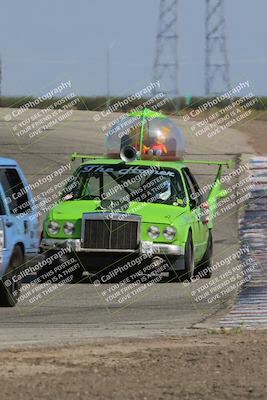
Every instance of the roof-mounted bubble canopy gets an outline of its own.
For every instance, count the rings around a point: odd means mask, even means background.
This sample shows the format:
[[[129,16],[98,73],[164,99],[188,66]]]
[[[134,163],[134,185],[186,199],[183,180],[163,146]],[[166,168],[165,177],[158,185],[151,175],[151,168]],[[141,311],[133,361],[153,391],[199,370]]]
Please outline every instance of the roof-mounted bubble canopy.
[[[185,151],[185,145],[183,133],[168,117],[158,112],[155,112],[145,108],[144,110],[130,113],[119,118],[107,134],[106,147],[106,154],[108,158],[117,158],[121,157],[124,161],[133,161],[136,159],[147,159],[151,160],[155,159],[164,161],[179,160],[183,159]]]

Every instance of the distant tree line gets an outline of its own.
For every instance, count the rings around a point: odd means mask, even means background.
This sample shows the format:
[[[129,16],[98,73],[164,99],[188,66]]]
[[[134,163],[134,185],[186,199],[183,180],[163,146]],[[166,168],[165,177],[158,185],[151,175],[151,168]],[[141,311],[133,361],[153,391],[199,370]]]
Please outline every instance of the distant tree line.
[[[167,100],[160,108],[163,112],[172,113],[177,108],[182,114],[185,109],[196,109],[208,101],[212,101],[215,97],[210,98],[196,97],[180,97],[176,99]],[[79,96],[79,102],[72,108],[79,110],[102,111],[107,109],[107,98],[102,96],[94,97]],[[34,101],[36,97],[10,97],[2,96],[0,99],[0,107],[18,108],[30,101]],[[118,112],[127,112],[136,107],[140,107],[150,99],[147,98],[140,98],[132,101],[125,105],[123,105],[118,108]],[[267,97],[257,97],[257,101],[250,107],[254,110],[267,110]],[[56,103],[59,98],[53,98],[51,99],[45,100],[38,104],[37,108],[46,108]],[[230,100],[226,99],[219,102],[216,106],[216,108],[220,109],[225,107],[239,98],[235,98]],[[123,103],[126,97],[114,97],[110,100],[109,104],[112,110],[113,105],[117,104],[118,102]],[[54,108],[63,108],[59,105]]]

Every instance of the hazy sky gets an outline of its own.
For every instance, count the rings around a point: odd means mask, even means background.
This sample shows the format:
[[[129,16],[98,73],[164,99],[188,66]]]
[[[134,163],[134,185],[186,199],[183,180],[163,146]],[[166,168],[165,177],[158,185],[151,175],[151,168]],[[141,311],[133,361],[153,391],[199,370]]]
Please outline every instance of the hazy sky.
[[[111,53],[111,94],[130,94],[140,89],[152,79],[152,68],[155,50],[155,40],[159,8],[159,0],[8,0],[0,0],[1,9],[0,38],[0,51],[3,63],[3,74],[2,91],[3,95],[37,95],[43,93],[43,89],[64,77],[72,80],[78,95],[106,95],[106,56],[108,46],[114,43]],[[255,93],[267,95],[267,81],[266,77],[267,61],[266,47],[267,29],[266,19],[267,13],[267,0],[225,0],[229,58],[231,65],[231,77],[233,82],[249,79],[254,88]],[[182,95],[193,94],[200,95],[204,93],[204,30],[205,0],[180,0],[179,27],[180,31],[179,52],[180,65],[179,78],[179,88]]]

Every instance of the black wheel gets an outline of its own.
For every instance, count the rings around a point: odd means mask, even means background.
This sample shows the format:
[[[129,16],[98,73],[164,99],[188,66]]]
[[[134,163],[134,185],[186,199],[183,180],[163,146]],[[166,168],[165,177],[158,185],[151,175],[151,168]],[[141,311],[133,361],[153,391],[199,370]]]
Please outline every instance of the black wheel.
[[[192,278],[194,273],[194,249],[192,237],[192,233],[190,230],[189,232],[185,248],[185,270],[182,276],[183,279],[187,280]]]
[[[212,274],[211,270],[212,264],[213,248],[213,244],[212,233],[210,229],[209,234],[209,236],[206,251],[201,261],[197,267],[195,273],[196,277],[198,274],[202,279],[207,279],[211,278]]]
[[[11,257],[9,266],[7,271],[0,281],[0,307],[14,307],[18,300],[20,293],[21,284],[21,280],[17,281],[12,279],[14,276],[19,274],[19,270],[24,261],[24,256],[22,248],[17,244],[14,249]]]
[[[171,264],[172,264],[172,269],[174,270],[169,273],[169,276],[175,280],[179,281],[188,280],[193,277],[194,273],[194,249],[192,236],[192,232],[190,231],[189,231],[185,249],[184,262],[183,260],[184,266],[184,270],[179,272],[177,267],[180,262],[179,258],[173,260]]]

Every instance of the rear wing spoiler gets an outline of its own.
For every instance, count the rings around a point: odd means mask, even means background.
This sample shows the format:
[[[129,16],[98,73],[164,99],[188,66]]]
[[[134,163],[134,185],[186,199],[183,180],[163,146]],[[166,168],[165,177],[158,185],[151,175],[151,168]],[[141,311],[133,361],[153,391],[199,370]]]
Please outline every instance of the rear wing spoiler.
[[[233,162],[232,160],[224,161],[217,161],[199,160],[184,160],[182,161],[186,164],[195,164],[210,165],[225,166],[229,169],[232,168],[233,164]]]
[[[87,159],[91,160],[104,158],[106,157],[102,155],[104,154],[94,155],[86,155],[80,154],[76,152],[75,152],[73,153],[72,153],[71,157],[71,161],[75,161],[77,159],[81,159],[82,161],[82,162]]]
[[[227,169],[232,169],[232,168],[234,164],[233,160],[221,161],[216,161],[198,160],[184,160],[183,162],[186,164],[191,164],[210,165],[219,166],[218,170],[214,184],[219,183],[221,178],[222,172],[222,167],[226,165]]]
[[[232,168],[233,162],[232,160],[224,161],[219,161],[197,160],[182,160],[183,163],[188,164],[216,165],[220,167],[225,166],[229,169]],[[101,159],[107,158],[102,154],[90,155],[86,155],[75,152],[71,154],[71,161],[75,161],[76,159],[80,159],[83,161],[82,162],[87,159],[90,160],[99,159],[103,158]]]

